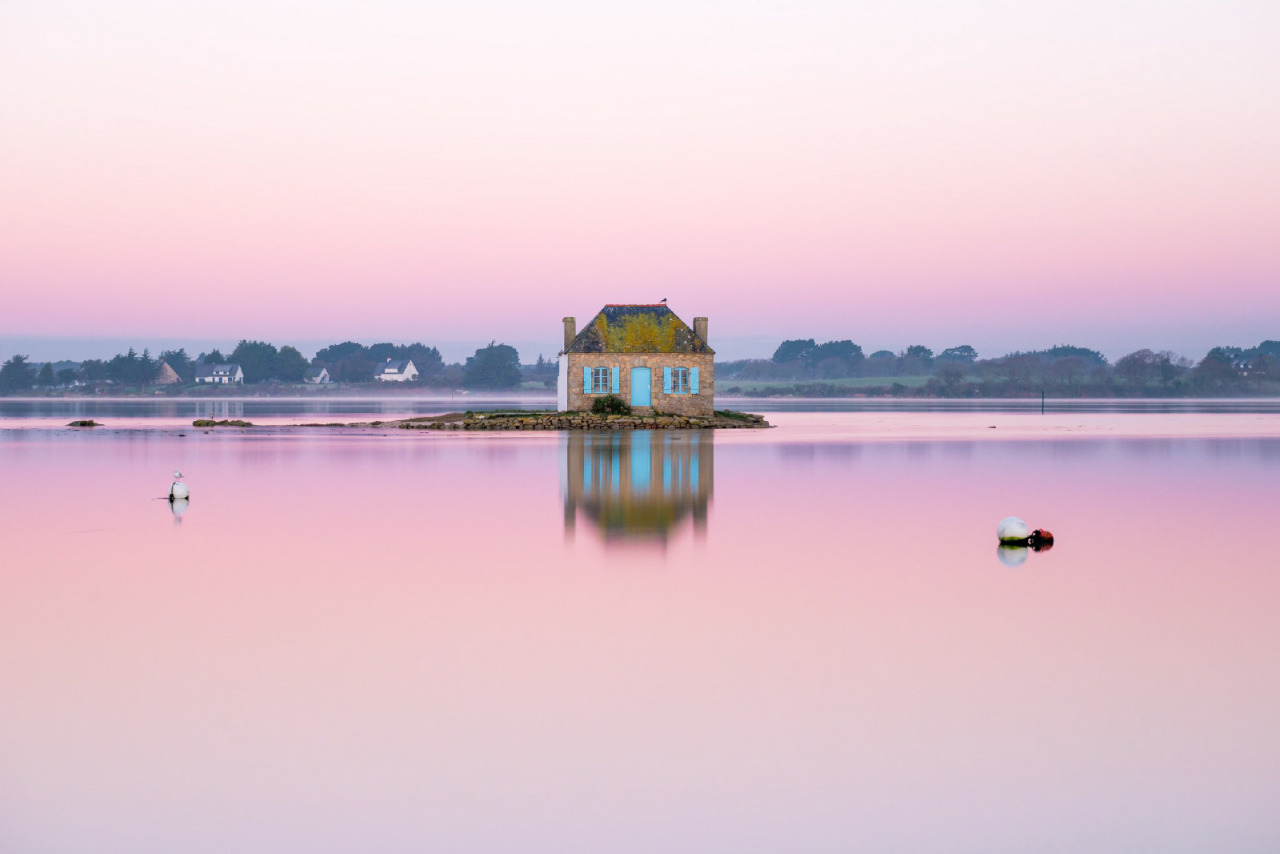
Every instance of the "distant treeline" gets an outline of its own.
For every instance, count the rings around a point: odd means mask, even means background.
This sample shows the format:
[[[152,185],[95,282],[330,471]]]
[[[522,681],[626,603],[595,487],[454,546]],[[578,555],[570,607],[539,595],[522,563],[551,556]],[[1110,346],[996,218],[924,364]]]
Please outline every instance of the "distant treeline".
[[[983,359],[972,345],[958,345],[936,353],[924,345],[912,345],[897,353],[882,349],[865,356],[861,346],[851,341],[784,340],[771,358],[720,362],[715,366],[719,393],[765,396],[839,397],[855,394],[945,397],[1009,397],[1043,393],[1068,397],[1168,397],[1201,395],[1280,394],[1280,341],[1268,340],[1253,347],[1216,346],[1197,363],[1169,351],[1138,350],[1111,363],[1099,351],[1068,345]],[[149,389],[159,381],[165,364],[177,375],[176,391],[193,383],[199,365],[238,363],[248,384],[302,382],[307,369],[325,367],[332,382],[347,384],[372,383],[379,367],[388,360],[411,360],[419,374],[408,386],[510,390],[522,387],[554,388],[558,365],[539,356],[535,363],[522,365],[516,348],[493,341],[460,363],[445,363],[436,347],[417,342],[410,344],[340,342],[320,349],[310,362],[295,347],[245,339],[226,355],[216,349],[190,357],[185,349],[165,350],[157,356],[131,349],[110,358],[33,364],[24,356],[16,355],[0,366],[0,394],[66,390],[84,391]]]
[[[1044,350],[1012,353],[983,360],[973,346],[961,345],[936,353],[922,345],[912,345],[897,353],[883,349],[865,356],[861,347],[848,339],[817,344],[815,339],[784,340],[771,359],[741,360],[717,364],[717,388],[723,393],[739,392],[751,396],[837,397],[856,393],[951,397],[1002,397],[1044,393],[1066,397],[1169,396],[1252,394],[1280,394],[1280,341],[1268,340],[1252,348],[1214,347],[1198,364],[1169,351],[1137,350],[1111,363],[1101,353],[1083,347],[1060,345]],[[884,378],[884,384],[869,383],[867,378]],[[862,378],[856,385],[847,380]]]
[[[334,383],[373,383],[379,367],[389,360],[411,360],[419,373],[408,385],[442,388],[515,389],[528,382],[554,388],[557,365],[539,355],[535,364],[521,365],[516,348],[495,342],[479,349],[463,363],[445,364],[437,348],[420,343],[404,344],[379,343],[368,346],[349,341],[324,347],[309,361],[294,347],[244,339],[227,355],[216,349],[191,357],[184,348],[164,351],[154,358],[146,348],[139,354],[132,348],[107,360],[95,359],[34,364],[24,355],[15,355],[0,366],[0,394],[17,394],[38,390],[98,390],[108,386],[118,390],[146,389],[165,379],[165,364],[176,374],[179,388],[193,383],[200,365],[239,364],[246,384],[273,383],[301,383],[308,369],[324,367]]]

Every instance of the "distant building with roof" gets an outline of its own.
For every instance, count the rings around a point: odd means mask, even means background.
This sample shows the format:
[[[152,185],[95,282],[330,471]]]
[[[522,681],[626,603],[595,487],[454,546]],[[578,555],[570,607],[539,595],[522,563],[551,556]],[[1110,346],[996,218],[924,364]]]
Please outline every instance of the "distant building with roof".
[[[165,360],[160,360],[157,365],[157,373],[153,383],[159,385],[177,384],[181,382],[181,378],[171,366]]]
[[[201,364],[196,366],[195,383],[230,384],[242,384],[244,380],[244,375],[240,365],[236,364]]]
[[[411,360],[393,360],[389,358],[376,371],[374,378],[379,381],[405,382],[410,381],[418,376],[419,372]]]
[[[574,317],[564,317],[564,348],[559,355],[558,406],[561,411],[587,411],[599,397],[614,394],[636,408],[686,415],[712,415],[714,410],[714,352],[707,344],[707,317],[696,317],[691,329],[664,304],[608,304],[578,333]]]
[[[312,366],[305,371],[303,378],[303,382],[307,384],[329,384],[331,379],[326,367],[322,366]]]

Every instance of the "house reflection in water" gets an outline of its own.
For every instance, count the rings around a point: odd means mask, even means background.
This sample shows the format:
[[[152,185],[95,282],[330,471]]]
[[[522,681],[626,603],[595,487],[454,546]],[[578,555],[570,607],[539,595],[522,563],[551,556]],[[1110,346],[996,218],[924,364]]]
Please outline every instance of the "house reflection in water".
[[[705,531],[713,489],[713,434],[709,431],[629,431],[616,433],[567,433],[561,440],[561,486],[566,534],[572,535],[580,513],[599,528],[607,542],[634,542],[665,543],[687,522],[697,534]]]

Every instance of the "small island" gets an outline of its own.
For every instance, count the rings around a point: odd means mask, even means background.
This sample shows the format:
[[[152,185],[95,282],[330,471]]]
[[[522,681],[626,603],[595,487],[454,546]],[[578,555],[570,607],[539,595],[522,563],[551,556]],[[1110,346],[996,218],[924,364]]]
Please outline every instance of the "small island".
[[[413,430],[482,430],[499,431],[522,430],[616,430],[701,429],[758,429],[772,427],[761,415],[719,409],[710,415],[684,415],[655,412],[651,414],[622,414],[568,411],[498,410],[500,411],[455,413],[384,422],[380,425]]]
[[[604,431],[698,429],[763,429],[772,427],[763,416],[729,410],[718,410],[707,416],[694,416],[657,412],[643,414],[567,411],[525,410],[494,410],[481,412],[467,411],[439,415],[364,422],[303,423],[293,426],[313,428],[378,428],[443,431],[532,431]]]

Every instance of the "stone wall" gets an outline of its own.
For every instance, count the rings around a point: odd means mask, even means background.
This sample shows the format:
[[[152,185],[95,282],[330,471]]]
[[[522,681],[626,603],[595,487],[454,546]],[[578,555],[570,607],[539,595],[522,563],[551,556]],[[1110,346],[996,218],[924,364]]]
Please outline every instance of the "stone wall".
[[[648,367],[651,371],[651,389],[652,407],[659,412],[687,415],[710,416],[714,410],[714,362],[711,354],[665,353],[631,354],[609,353],[569,353],[567,357],[567,380],[568,386],[567,411],[589,411],[593,402],[603,395],[584,394],[584,367],[620,368],[618,396],[629,404],[631,399],[631,367]],[[667,367],[696,367],[699,371],[699,394],[663,394],[663,370]]]

